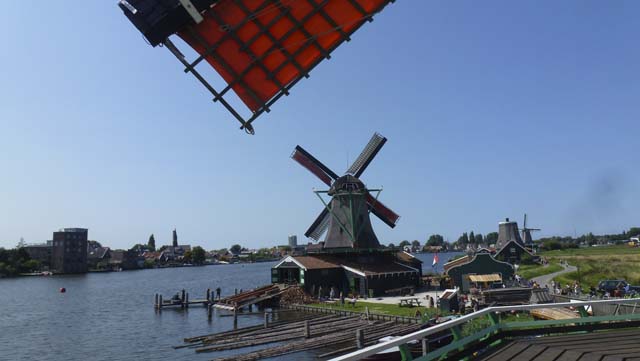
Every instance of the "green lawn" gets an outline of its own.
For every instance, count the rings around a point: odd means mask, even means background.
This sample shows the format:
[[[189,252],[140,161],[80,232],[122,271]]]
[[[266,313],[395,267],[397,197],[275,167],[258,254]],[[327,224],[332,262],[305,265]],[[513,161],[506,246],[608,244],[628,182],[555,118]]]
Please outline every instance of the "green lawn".
[[[549,257],[570,256],[608,255],[631,254],[640,255],[640,247],[632,247],[625,245],[615,245],[617,246],[595,247],[588,247],[582,248],[547,251],[539,253],[540,256]]]
[[[422,315],[426,314],[430,316],[436,313],[435,309],[429,309],[425,307],[401,307],[395,304],[386,304],[366,302],[358,301],[354,307],[346,303],[344,307],[339,304],[328,304],[324,303],[312,304],[310,306],[344,310],[348,311],[365,312],[365,308],[368,306],[369,312],[388,315],[413,317],[416,315],[416,311],[419,310]]]
[[[596,286],[599,281],[607,279],[624,279],[634,285],[640,284],[640,248],[634,248],[627,246],[612,246],[608,247],[593,247],[576,249],[560,250],[540,253],[540,255],[547,258],[551,262],[556,263],[562,260],[567,261],[570,265],[577,266],[580,271],[563,274],[554,279],[564,285],[571,284],[576,280],[581,283],[583,289],[589,286]]]
[[[540,276],[557,272],[563,269],[563,267],[556,263],[549,263],[546,267],[541,265],[521,265],[518,270],[518,274],[526,279],[531,279]]]

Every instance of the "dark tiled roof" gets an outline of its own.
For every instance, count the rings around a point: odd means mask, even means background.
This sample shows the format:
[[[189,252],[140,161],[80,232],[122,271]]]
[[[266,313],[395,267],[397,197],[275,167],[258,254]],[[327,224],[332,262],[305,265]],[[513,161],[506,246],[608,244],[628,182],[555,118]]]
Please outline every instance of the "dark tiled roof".
[[[336,268],[340,268],[340,265],[320,257],[312,256],[295,256],[294,259],[308,269],[323,269]]]
[[[397,273],[416,272],[416,271],[408,266],[403,265],[399,263],[384,263],[364,264],[348,262],[343,262],[342,265],[363,272],[367,276],[371,276],[381,274]]]

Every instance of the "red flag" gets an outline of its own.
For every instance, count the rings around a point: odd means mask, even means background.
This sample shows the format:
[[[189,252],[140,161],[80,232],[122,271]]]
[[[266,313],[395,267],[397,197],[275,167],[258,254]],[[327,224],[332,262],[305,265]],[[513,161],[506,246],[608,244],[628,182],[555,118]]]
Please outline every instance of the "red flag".
[[[436,252],[433,258],[432,268],[433,266],[434,268],[439,261],[438,255]]]

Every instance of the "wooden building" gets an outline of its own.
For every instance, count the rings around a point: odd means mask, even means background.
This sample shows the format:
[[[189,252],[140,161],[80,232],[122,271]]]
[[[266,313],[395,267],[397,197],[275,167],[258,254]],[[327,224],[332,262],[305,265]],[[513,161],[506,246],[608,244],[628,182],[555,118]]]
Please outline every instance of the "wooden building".
[[[533,254],[519,242],[513,240],[508,242],[495,254],[494,258],[498,260],[512,264],[523,264],[532,263],[536,262],[539,257]]]
[[[489,254],[485,253],[476,253],[473,257],[467,256],[464,259],[454,260],[455,264],[448,267],[445,264],[446,273],[451,279],[454,285],[460,288],[464,292],[468,292],[477,280],[485,280],[490,279],[495,281],[497,275],[499,275],[502,281],[510,279],[514,276],[514,269],[512,265],[506,262],[497,260]],[[487,275],[487,277],[473,277],[473,281],[471,276],[476,276],[479,275]]]
[[[302,256],[288,256],[272,268],[272,283],[278,283],[301,284],[309,294],[328,296],[331,288],[336,289],[336,297],[342,291],[344,295],[355,294],[364,297],[383,296],[390,291],[403,289],[410,290],[418,287],[422,274],[421,261],[414,257],[401,252],[389,251],[380,251],[376,252],[367,252],[336,254],[317,254]]]

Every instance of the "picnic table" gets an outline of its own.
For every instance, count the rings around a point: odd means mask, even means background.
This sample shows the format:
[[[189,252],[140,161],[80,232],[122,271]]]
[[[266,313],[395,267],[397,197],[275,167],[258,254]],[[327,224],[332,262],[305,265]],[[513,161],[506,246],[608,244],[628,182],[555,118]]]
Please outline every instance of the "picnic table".
[[[405,306],[410,307],[418,306],[418,308],[421,304],[418,298],[416,297],[412,297],[408,298],[404,298],[400,299],[399,306],[401,307]]]

